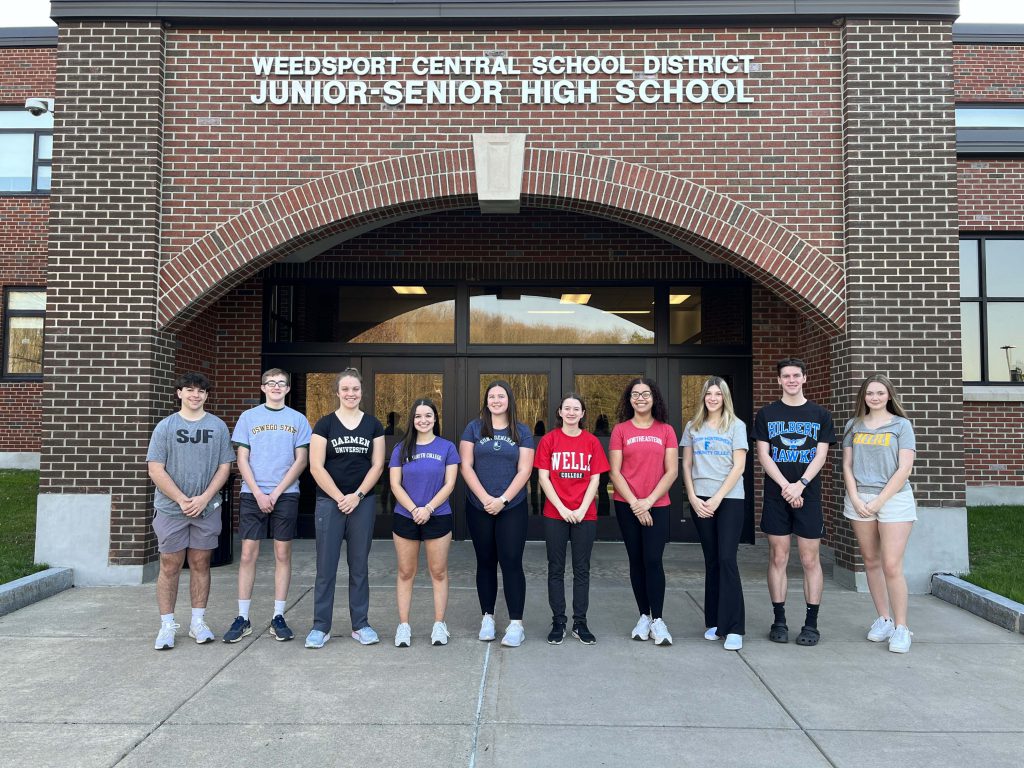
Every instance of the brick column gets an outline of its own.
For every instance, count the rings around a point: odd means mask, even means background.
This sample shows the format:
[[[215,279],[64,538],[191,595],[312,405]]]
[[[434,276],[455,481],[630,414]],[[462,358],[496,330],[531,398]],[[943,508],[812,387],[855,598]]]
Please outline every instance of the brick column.
[[[838,428],[846,422],[859,385],[867,374],[879,370],[894,379],[917,430],[918,454],[912,481],[921,511],[907,552],[906,569],[912,591],[926,591],[931,572],[967,568],[964,484],[957,227],[956,171],[951,28],[950,21],[848,20],[843,33],[844,113],[846,177],[845,198],[847,248],[847,330],[833,347],[833,388]],[[836,530],[836,576],[865,587],[850,526],[840,516]]]
[[[160,198],[164,39],[160,22],[64,22],[59,29],[54,168],[51,208],[40,490],[38,505],[36,557],[53,565],[72,566],[77,584],[140,582],[155,558],[155,545],[149,525],[151,496],[144,460],[149,434],[157,418],[171,409],[170,381],[173,353],[170,337],[156,331]]]

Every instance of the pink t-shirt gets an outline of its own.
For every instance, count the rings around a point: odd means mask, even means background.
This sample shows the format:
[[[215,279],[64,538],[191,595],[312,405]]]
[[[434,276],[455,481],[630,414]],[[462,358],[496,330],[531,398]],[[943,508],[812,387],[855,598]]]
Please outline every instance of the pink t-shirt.
[[[665,474],[665,453],[668,448],[676,448],[678,442],[674,430],[670,425],[656,421],[646,429],[637,428],[630,420],[616,425],[612,432],[609,445],[609,451],[622,451],[621,473],[636,498],[647,498]],[[654,503],[655,507],[668,506],[671,502],[667,493]],[[616,491],[612,498],[617,501],[627,501]]]
[[[560,500],[570,509],[577,509],[582,502],[592,477],[608,471],[609,467],[605,454],[599,440],[593,435],[585,430],[573,437],[566,435],[560,427],[544,435],[537,447],[534,462],[534,468],[549,470],[549,478]],[[557,510],[549,500],[545,499],[543,513],[545,517],[562,520]],[[597,520],[596,502],[592,501],[583,520]]]

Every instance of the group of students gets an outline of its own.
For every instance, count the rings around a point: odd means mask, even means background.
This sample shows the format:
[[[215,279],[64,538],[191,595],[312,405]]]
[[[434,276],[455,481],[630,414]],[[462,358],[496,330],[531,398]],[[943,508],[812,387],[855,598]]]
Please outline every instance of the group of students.
[[[175,382],[181,409],[156,426],[148,451],[149,473],[156,486],[154,527],[161,559],[157,588],[161,625],[155,648],[174,648],[177,581],[187,552],[192,606],[189,634],[200,644],[216,639],[205,622],[210,556],[220,532],[219,494],[235,457],[243,480],[239,514],[242,553],[238,579],[239,613],[222,640],[236,643],[252,631],[249,611],[260,540],[272,536],[275,555],[275,606],[269,631],[279,641],[294,637],[284,618],[298,514],[298,477],[308,465],[317,486],[315,512],[316,558],[313,623],[304,646],[319,649],[331,638],[338,563],[346,541],[352,638],[365,645],[380,642],[369,621],[368,564],[376,512],[373,491],[387,465],[394,508],[392,528],[397,561],[398,648],[411,645],[410,608],[422,541],[433,588],[434,619],[429,642],[447,645],[448,554],[453,532],[450,498],[461,472],[467,492],[467,521],[477,560],[476,583],[481,612],[480,641],[494,641],[499,567],[509,621],[500,644],[513,648],[523,644],[526,583],[523,563],[528,517],[526,487],[535,468],[545,501],[543,511],[552,622],[547,643],[562,644],[568,628],[564,582],[567,546],[573,567],[572,636],[589,645],[598,640],[587,624],[591,554],[596,537],[597,497],[602,474],[609,475],[639,617],[630,637],[670,646],[673,640],[663,616],[666,585],[663,555],[670,531],[670,491],[680,469],[705,559],[705,639],[724,639],[725,650],[742,649],[746,618],[736,555],[744,521],[744,473],[749,445],[745,424],[735,415],[728,383],[715,375],[705,380],[697,408],[678,441],[657,383],[646,377],[632,379],[621,395],[607,457],[599,440],[586,429],[586,405],[580,393],[565,393],[558,406],[557,427],[535,442],[531,429],[518,420],[515,397],[507,381],[495,380],[486,387],[480,415],[466,426],[458,446],[440,436],[439,412],[431,399],[419,398],[410,407],[407,432],[387,458],[381,421],[361,410],[362,380],[358,370],[348,367],[335,379],[339,407],[311,427],[303,415],[284,405],[290,386],[289,374],[276,368],[262,374],[264,403],[242,414],[229,440],[226,424],[203,409],[211,385],[203,374],[188,373]],[[866,637],[902,654],[910,648],[902,558],[916,512],[908,479],[915,454],[914,433],[890,380],[876,374],[864,381],[843,434],[844,513],[857,535],[877,616]],[[820,473],[835,437],[830,413],[804,396],[805,363],[789,357],[776,365],[783,397],[758,411],[753,434],[765,478],[761,526],[770,543],[768,586],[775,614],[768,639],[788,643],[785,603],[791,535],[796,534],[804,576],[806,619],[795,642],[811,647],[820,641],[817,618],[823,585],[818,546],[824,533]]]

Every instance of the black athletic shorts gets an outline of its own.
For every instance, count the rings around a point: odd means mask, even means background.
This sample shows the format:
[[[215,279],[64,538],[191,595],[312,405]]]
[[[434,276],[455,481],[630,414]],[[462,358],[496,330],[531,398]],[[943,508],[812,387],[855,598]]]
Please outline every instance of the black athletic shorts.
[[[821,539],[825,535],[821,502],[805,502],[802,507],[794,509],[784,499],[764,497],[760,527],[763,532],[769,535],[785,536],[793,534],[806,539]]]
[[[439,515],[432,515],[425,524],[419,525],[412,519],[398,513],[393,513],[393,533],[401,538],[420,541],[440,538],[453,532],[453,522],[451,514]]]
[[[239,512],[239,533],[241,539],[258,540],[269,538],[279,541],[291,541],[296,537],[299,500],[300,493],[290,493],[281,495],[271,513],[267,514],[260,510],[253,494],[243,493],[240,495]]]

